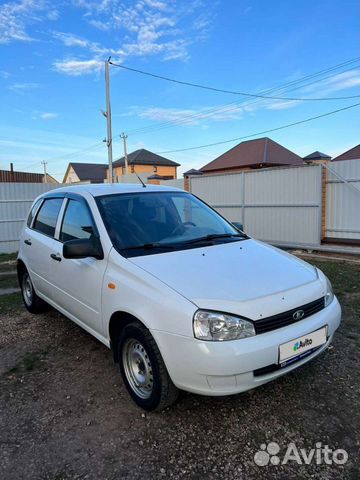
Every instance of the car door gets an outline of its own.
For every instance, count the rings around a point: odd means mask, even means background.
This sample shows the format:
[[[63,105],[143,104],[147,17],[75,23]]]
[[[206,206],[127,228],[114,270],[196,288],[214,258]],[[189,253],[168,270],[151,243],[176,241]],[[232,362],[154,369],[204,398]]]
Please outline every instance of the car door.
[[[23,232],[21,240],[21,249],[34,286],[37,293],[44,297],[51,300],[53,291],[52,286],[51,272],[52,262],[51,256],[54,251],[54,238],[58,219],[64,198],[63,197],[47,198],[41,199],[41,206],[35,204],[29,217],[28,223]]]
[[[58,236],[55,240],[53,253],[55,254],[52,267],[54,272],[54,298],[56,303],[64,312],[75,320],[97,332],[103,335],[103,330],[101,318],[101,305],[102,283],[107,263],[106,259],[101,260],[93,258],[73,259],[67,259],[63,257],[63,244],[68,240],[89,238],[93,235],[98,235],[98,231],[86,199],[78,195],[67,198]]]

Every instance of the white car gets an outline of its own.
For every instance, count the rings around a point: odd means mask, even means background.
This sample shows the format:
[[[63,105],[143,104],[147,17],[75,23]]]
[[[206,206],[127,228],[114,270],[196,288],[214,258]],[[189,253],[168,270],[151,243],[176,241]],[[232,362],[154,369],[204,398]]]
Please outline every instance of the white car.
[[[119,364],[123,380],[133,400],[146,410],[159,410],[176,401],[178,389],[211,396],[234,394],[251,389],[291,371],[321,353],[330,343],[341,320],[341,309],[328,280],[320,270],[283,251],[248,237],[195,196],[175,188],[155,186],[105,184],[76,186],[53,190],[38,197],[32,207],[21,236],[17,269],[25,306],[33,314],[51,305],[112,349],[114,358]]]

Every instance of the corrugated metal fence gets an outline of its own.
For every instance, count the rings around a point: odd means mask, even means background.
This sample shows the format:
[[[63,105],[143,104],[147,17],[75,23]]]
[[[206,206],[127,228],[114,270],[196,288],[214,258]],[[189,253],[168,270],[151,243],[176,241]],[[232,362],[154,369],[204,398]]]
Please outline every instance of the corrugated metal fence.
[[[18,250],[18,241],[22,226],[27,214],[34,199],[40,194],[62,186],[58,184],[26,183],[0,183],[0,253],[10,253]]]
[[[358,160],[350,160],[334,162],[328,165],[328,169],[326,183],[326,229],[325,234],[326,238],[337,239],[360,240],[360,159]]]
[[[280,168],[274,168],[238,173],[192,177],[190,183],[192,193],[198,196],[215,208],[220,213],[231,221],[241,222],[246,232],[251,236],[274,244],[294,246],[316,246],[320,244],[321,238],[321,165],[309,165],[300,167]]]

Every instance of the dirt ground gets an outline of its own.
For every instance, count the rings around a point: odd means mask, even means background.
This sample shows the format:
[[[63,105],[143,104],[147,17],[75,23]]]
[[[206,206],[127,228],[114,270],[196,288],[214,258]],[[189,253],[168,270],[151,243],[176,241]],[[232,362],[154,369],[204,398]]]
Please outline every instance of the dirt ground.
[[[175,406],[161,413],[145,413],[132,403],[123,385],[109,350],[70,321],[54,311],[38,316],[28,314],[22,306],[18,294],[0,296],[0,480],[39,479],[61,480],[66,479],[231,479],[356,479],[360,478],[359,465],[360,431],[360,384],[359,365],[360,333],[360,265],[320,260],[314,261],[331,279],[343,307],[343,322],[330,348],[315,360],[276,381],[249,392],[231,397],[209,398],[183,393]],[[299,448],[312,449],[318,441],[332,449],[346,449],[349,460],[343,465],[310,464],[300,465],[293,461],[285,465],[256,466],[253,455],[267,442],[277,442],[283,453],[291,441]]]

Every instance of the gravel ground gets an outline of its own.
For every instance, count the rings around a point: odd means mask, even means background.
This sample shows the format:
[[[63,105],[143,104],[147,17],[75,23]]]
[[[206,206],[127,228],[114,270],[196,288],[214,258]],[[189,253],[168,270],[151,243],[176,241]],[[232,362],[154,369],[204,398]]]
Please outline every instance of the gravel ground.
[[[319,357],[296,371],[255,390],[234,397],[209,398],[183,393],[175,406],[161,413],[145,413],[132,403],[123,385],[109,350],[70,321],[54,311],[38,316],[28,314],[20,304],[18,294],[0,298],[0,467],[0,479],[37,479],[197,479],[205,477],[212,479],[355,479],[359,479],[360,378],[359,374],[360,266],[347,263],[316,262],[332,279],[344,309],[343,322],[331,347]],[[291,461],[284,465],[256,466],[254,456],[261,445],[277,441],[282,457],[291,441],[299,448],[312,449],[318,441],[332,449],[345,449],[350,457],[345,465],[301,464]]]

